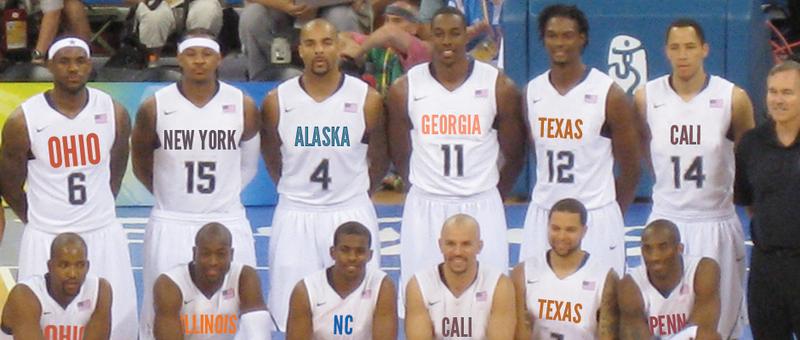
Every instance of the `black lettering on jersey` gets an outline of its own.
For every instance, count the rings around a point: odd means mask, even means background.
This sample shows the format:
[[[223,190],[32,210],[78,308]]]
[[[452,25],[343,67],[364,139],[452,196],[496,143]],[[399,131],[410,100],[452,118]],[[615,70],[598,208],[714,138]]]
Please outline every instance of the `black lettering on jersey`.
[[[701,125],[672,125],[670,128],[670,141],[672,145],[701,145]]]
[[[199,130],[202,150],[237,150],[236,144],[235,135],[236,130]]]
[[[326,126],[322,127],[316,126],[297,126],[294,146],[313,147],[349,147],[350,145],[349,131],[347,126]]]
[[[194,130],[164,130],[163,145],[164,150],[191,150],[193,145]]]
[[[472,330],[473,326],[472,317],[444,317],[441,321],[442,337],[464,338],[468,338],[472,337]]]

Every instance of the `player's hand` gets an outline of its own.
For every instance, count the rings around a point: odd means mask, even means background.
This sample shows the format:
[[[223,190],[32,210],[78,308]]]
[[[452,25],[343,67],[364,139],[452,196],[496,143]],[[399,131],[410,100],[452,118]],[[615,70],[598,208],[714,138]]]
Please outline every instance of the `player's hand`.
[[[362,53],[360,46],[354,41],[350,39],[345,39],[347,40],[343,40],[343,46],[340,52],[340,56],[351,59],[356,60],[361,57]]]
[[[484,33],[489,31],[491,27],[489,24],[482,20],[478,22],[467,27],[467,35],[470,40],[471,40],[480,35]]]

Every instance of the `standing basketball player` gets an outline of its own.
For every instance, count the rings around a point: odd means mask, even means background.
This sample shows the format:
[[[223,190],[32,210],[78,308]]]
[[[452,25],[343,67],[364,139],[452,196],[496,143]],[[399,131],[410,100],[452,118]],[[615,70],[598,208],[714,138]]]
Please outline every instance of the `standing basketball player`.
[[[87,259],[87,248],[80,236],[74,233],[62,233],[55,238],[50,249],[50,258],[47,263],[48,271],[45,275],[36,275],[19,282],[10,292],[3,311],[0,330],[16,339],[76,339],[95,340],[108,339],[111,333],[112,288],[106,280],[95,276],[87,275],[90,265]]]
[[[330,254],[334,261],[334,265],[311,275],[298,282],[292,293],[287,329],[287,340],[326,339],[357,339],[392,340],[397,339],[397,299],[395,287],[391,280],[383,271],[373,268],[367,268],[366,264],[372,256],[370,245],[372,241],[369,230],[358,222],[347,222],[336,229],[333,244],[330,248]]]
[[[156,339],[235,339],[270,339],[270,319],[262,296],[260,281],[254,267],[232,262],[234,251],[232,247],[232,236],[229,230],[220,223],[212,222],[203,226],[195,236],[192,261],[177,266],[160,275],[154,285],[154,306],[155,310],[154,335]]]
[[[20,245],[18,278],[22,280],[47,271],[46,253],[58,233],[77,232],[85,241],[89,250],[88,259],[92,264],[89,274],[107,279],[113,287],[114,299],[112,310],[112,339],[137,339],[136,295],[126,237],[122,227],[116,219],[114,199],[120,188],[128,157],[130,125],[128,113],[106,93],[85,86],[92,68],[88,44],[80,39],[68,37],[59,39],[49,48],[47,66],[54,78],[53,89],[34,96],[26,101],[10,115],[3,128],[3,141],[0,153],[0,184],[6,200],[25,226]]]
[[[153,318],[152,289],[157,276],[179,264],[192,260],[192,239],[186,235],[194,235],[209,220],[226,224],[233,236],[234,262],[255,266],[255,252],[252,231],[240,199],[243,182],[242,144],[257,134],[260,128],[259,117],[255,103],[240,90],[217,80],[216,71],[221,59],[219,47],[212,34],[204,29],[194,29],[188,32],[178,48],[178,62],[182,70],[182,80],[161,89],[145,101],[140,108],[132,136],[133,150],[133,169],[136,176],[155,197],[155,203],[145,232],[143,273],[144,293],[140,338],[148,339],[152,336]]]
[[[553,5],[544,9],[539,15],[539,33],[550,58],[550,69],[529,82],[526,93],[526,105],[528,126],[534,143],[537,169],[537,180],[526,217],[520,259],[542,254],[547,248],[548,208],[561,199],[571,196],[584,204],[588,211],[588,230],[582,246],[598,260],[604,261],[621,273],[625,264],[623,212],[633,200],[639,176],[639,122],[623,90],[606,75],[583,64],[581,55],[588,41],[588,22],[583,12],[574,6]],[[614,163],[619,167],[619,177],[614,178]]]
[[[406,198],[401,228],[401,283],[403,287],[416,272],[442,261],[433,236],[439,234],[444,221],[452,215],[464,213],[474,216],[482,228],[484,246],[479,257],[481,262],[505,271],[509,265],[506,232],[507,226],[501,197],[510,191],[524,161],[525,142],[523,121],[519,112],[520,95],[514,84],[505,74],[488,64],[468,58],[466,53],[467,37],[465,16],[455,8],[444,7],[435,14],[431,23],[433,49],[432,62],[419,65],[410,70],[392,86],[388,95],[390,150],[398,171],[412,186]]]
[[[464,338],[501,340],[514,338],[516,319],[514,313],[515,309],[514,288],[510,279],[500,269],[478,261],[477,256],[481,251],[483,246],[479,224],[477,220],[466,214],[457,214],[447,219],[443,225],[438,243],[444,262],[430,267],[418,272],[410,279],[407,289],[406,300],[405,330],[408,340]]]
[[[697,339],[718,339],[717,326],[720,313],[719,266],[713,259],[684,256],[678,227],[672,222],[665,220],[657,220],[649,223],[642,233],[641,246],[644,265],[634,269],[620,281],[618,296],[620,311],[620,339],[647,339],[652,337],[669,338],[693,325],[697,326]]]
[[[262,151],[267,167],[279,193],[279,198],[272,224],[274,229],[269,247],[270,285],[269,306],[281,330],[285,329],[291,292],[295,284],[304,277],[332,265],[329,253],[335,229],[344,222],[353,221],[363,224],[370,230],[372,239],[378,240],[378,225],[375,209],[369,198],[369,192],[378,185],[388,167],[382,101],[380,95],[361,80],[343,74],[339,69],[339,44],[336,28],[322,18],[308,22],[301,30],[299,52],[305,67],[302,75],[285,81],[267,95],[263,104],[264,130],[262,134]],[[380,242],[376,241],[371,245],[375,255],[368,265],[378,268]]]
[[[550,248],[534,255],[517,265],[511,275],[516,290],[517,308],[517,339],[616,339],[618,335],[617,323],[618,315],[616,293],[618,278],[617,274],[602,257],[581,249],[581,243],[586,235],[588,213],[583,205],[575,199],[567,198],[559,201],[549,210],[547,236]]]
[[[649,220],[666,219],[676,224],[684,238],[685,254],[698,257],[708,257],[717,261],[721,268],[720,285],[722,300],[719,331],[726,339],[740,337],[744,315],[743,308],[745,265],[745,252],[743,228],[733,206],[733,187],[735,168],[734,145],[754,124],[752,104],[746,92],[725,79],[707,74],[704,70],[703,63],[709,52],[702,27],[692,19],[680,19],[670,25],[666,33],[666,54],[672,67],[672,73],[651,81],[635,95],[636,108],[647,124],[645,135],[655,177],[653,192],[653,208]]]

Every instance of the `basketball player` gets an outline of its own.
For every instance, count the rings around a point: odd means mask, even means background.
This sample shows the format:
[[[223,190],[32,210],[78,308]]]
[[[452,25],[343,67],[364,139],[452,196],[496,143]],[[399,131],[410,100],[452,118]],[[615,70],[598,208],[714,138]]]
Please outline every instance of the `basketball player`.
[[[55,238],[50,249],[50,258],[47,262],[48,272],[44,275],[34,275],[20,282],[11,290],[3,310],[0,328],[5,334],[13,335],[14,339],[78,339],[91,340],[108,339],[111,333],[112,288],[106,280],[92,275],[87,275],[90,265],[87,256],[88,249],[82,238],[74,233],[62,233]]]
[[[583,204],[576,200],[568,198],[556,202],[549,211],[548,239],[551,248],[529,258],[515,267],[511,275],[516,291],[517,339],[618,339],[618,314],[616,296],[618,276],[603,258],[582,249],[581,244],[587,233],[587,211]]]
[[[359,222],[370,230],[373,239],[378,239],[378,225],[375,209],[368,194],[379,186],[388,166],[383,105],[380,95],[361,80],[344,74],[338,69],[340,45],[335,27],[323,19],[309,21],[301,30],[299,52],[305,66],[302,75],[285,81],[267,95],[262,106],[264,126],[262,133],[262,153],[269,172],[278,189],[279,197],[272,224],[273,232],[269,247],[270,285],[268,304],[281,330],[285,329],[291,292],[295,284],[306,276],[330,266],[333,262],[329,254],[335,228],[347,221]],[[375,255],[368,265],[379,268],[379,242],[375,241],[371,247]]]
[[[623,90],[602,72],[582,63],[582,53],[588,42],[588,22],[583,12],[576,7],[558,4],[547,7],[539,15],[539,33],[550,59],[550,69],[528,83],[526,93],[527,120],[536,155],[537,179],[525,220],[520,259],[539,255],[547,249],[548,209],[561,199],[571,196],[586,205],[588,212],[588,230],[582,247],[597,259],[605,261],[621,274],[625,263],[623,214],[633,199],[640,172],[639,163],[639,122]],[[614,177],[615,163],[619,169],[618,177]]]
[[[111,337],[117,340],[136,339],[137,318],[136,294],[126,236],[120,224],[116,219],[114,199],[120,188],[128,159],[130,124],[127,111],[106,93],[86,86],[92,66],[88,44],[79,38],[63,37],[55,41],[49,49],[47,67],[54,77],[53,89],[31,97],[10,115],[3,128],[3,142],[0,151],[0,184],[5,199],[25,226],[20,245],[18,278],[22,280],[47,272],[47,251],[57,235],[64,232],[78,233],[88,245],[88,259],[92,264],[88,274],[107,279],[113,287],[112,328]]]
[[[133,170],[139,181],[155,195],[155,203],[145,232],[143,274],[144,294],[140,332],[141,339],[149,339],[152,335],[153,320],[152,287],[158,275],[192,258],[192,240],[185,235],[194,235],[209,219],[227,225],[233,237],[234,262],[255,266],[255,252],[252,231],[240,198],[243,182],[242,144],[255,136],[260,129],[259,116],[255,103],[240,90],[217,79],[216,71],[221,59],[219,45],[210,32],[204,29],[189,30],[179,45],[178,62],[182,72],[181,80],[161,89],[145,101],[140,108],[132,135],[133,151]]]
[[[407,289],[406,300],[405,331],[408,340],[461,338],[498,340],[514,338],[516,319],[514,313],[515,309],[514,288],[510,279],[498,268],[479,262],[477,258],[483,247],[479,223],[475,218],[465,214],[456,214],[445,221],[440,233],[439,248],[445,261],[418,272],[410,279]]]
[[[524,161],[525,138],[523,121],[519,111],[520,96],[512,80],[491,65],[468,58],[466,51],[468,39],[464,15],[455,8],[443,7],[434,16],[431,22],[433,51],[432,61],[414,67],[391,87],[388,97],[390,150],[399,174],[412,186],[406,198],[401,225],[401,281],[404,288],[412,275],[441,261],[433,236],[439,234],[444,221],[454,214],[465,213],[474,217],[481,226],[485,246],[478,257],[481,262],[506,272],[509,263],[506,233],[507,227],[502,199],[511,189]]]
[[[154,333],[156,339],[259,339],[270,339],[270,320],[261,292],[261,285],[258,275],[253,267],[233,262],[232,234],[223,224],[212,222],[203,226],[195,236],[192,261],[177,266],[159,276],[153,289],[155,314]]]
[[[743,228],[733,206],[733,187],[735,167],[734,145],[746,131],[754,127],[752,104],[746,92],[729,81],[706,73],[703,64],[709,52],[702,28],[695,20],[679,19],[669,26],[666,33],[666,54],[672,68],[671,73],[651,81],[635,95],[637,110],[647,123],[645,139],[655,177],[653,189],[653,208],[649,220],[665,219],[675,222],[683,236],[686,255],[712,258],[720,264],[720,294],[723,298],[718,331],[726,338],[740,336],[744,315],[743,308],[745,265],[745,252]]]
[[[370,231],[359,222],[347,222],[338,227],[335,232],[333,244],[330,248],[330,256],[335,260],[333,265],[309,276],[298,282],[292,293],[287,329],[287,338],[291,340],[324,339],[334,339],[341,338],[356,339],[393,340],[397,338],[397,298],[394,283],[384,272],[373,268],[367,268],[366,264],[372,256]]]
[[[713,259],[684,256],[678,228],[674,223],[663,219],[650,222],[641,234],[641,246],[644,265],[634,269],[620,281],[618,295],[620,314],[620,334],[622,339],[645,339],[654,336],[662,338],[671,338],[688,327],[697,325],[697,339],[718,339],[717,326],[720,313],[719,266]]]

